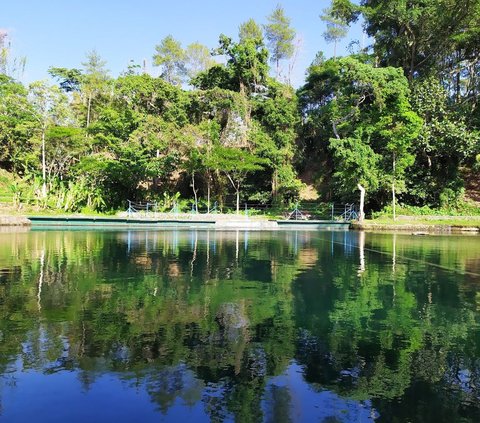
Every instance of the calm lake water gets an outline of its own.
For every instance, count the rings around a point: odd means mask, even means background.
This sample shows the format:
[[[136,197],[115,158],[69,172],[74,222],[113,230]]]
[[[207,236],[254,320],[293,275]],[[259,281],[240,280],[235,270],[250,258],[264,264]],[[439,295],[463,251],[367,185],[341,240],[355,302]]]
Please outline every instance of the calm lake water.
[[[313,422],[455,422],[480,421],[480,236],[421,236],[343,232],[297,231],[264,232],[188,230],[142,231],[33,231],[0,233],[0,422],[158,422],[162,421]]]

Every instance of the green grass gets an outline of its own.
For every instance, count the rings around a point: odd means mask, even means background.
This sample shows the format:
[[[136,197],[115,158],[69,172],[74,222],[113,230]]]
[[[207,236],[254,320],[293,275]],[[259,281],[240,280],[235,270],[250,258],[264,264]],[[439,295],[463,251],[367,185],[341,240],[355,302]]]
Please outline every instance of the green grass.
[[[419,207],[415,206],[402,205],[397,206],[396,211],[397,216],[422,217],[438,216],[455,217],[468,216],[466,217],[476,216],[480,217],[480,205],[475,202],[462,200],[464,201],[458,201],[455,205],[450,207],[432,208],[428,206]],[[392,216],[392,207],[389,205],[380,211],[371,213],[374,219],[379,218],[387,217],[387,218]]]
[[[469,227],[480,227],[480,216],[405,216],[401,216],[395,220],[391,217],[383,216],[375,219],[365,220],[365,224],[398,225],[408,226],[423,225],[454,226]]]

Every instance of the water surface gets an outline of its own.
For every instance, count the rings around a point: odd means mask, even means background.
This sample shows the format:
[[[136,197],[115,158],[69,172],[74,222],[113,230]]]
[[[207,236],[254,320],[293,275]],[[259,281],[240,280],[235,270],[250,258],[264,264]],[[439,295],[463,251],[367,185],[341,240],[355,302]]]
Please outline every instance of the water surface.
[[[300,422],[425,422],[480,421],[480,236],[426,236],[310,231],[259,232],[198,230],[134,231],[54,231],[0,232],[0,422],[175,421]]]

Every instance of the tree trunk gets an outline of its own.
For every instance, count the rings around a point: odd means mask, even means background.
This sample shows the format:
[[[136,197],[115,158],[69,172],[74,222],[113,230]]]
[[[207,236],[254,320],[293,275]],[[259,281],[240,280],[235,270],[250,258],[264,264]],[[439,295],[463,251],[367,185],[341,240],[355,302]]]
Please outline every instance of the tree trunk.
[[[211,213],[210,212],[210,195],[211,187],[210,174],[208,174],[207,177],[207,214]]]
[[[359,221],[362,222],[363,222],[365,217],[364,210],[365,189],[360,183],[359,184],[358,182],[357,186],[360,191],[360,198],[359,217]]]
[[[408,79],[410,83],[412,83],[415,71],[415,45],[413,45],[412,48],[411,54],[410,67]]]
[[[395,188],[395,184],[396,183],[392,182],[392,208],[393,220],[396,221],[396,201]]]
[[[396,163],[395,154],[393,154],[393,166],[392,185],[392,207],[393,219],[395,222],[396,218],[396,203],[395,184],[395,175]]]
[[[160,179],[157,174],[157,176],[152,177],[152,187],[155,192],[158,188]],[[158,148],[156,151],[156,158],[158,159],[160,156],[160,151]]]
[[[271,186],[272,184],[272,198],[274,203],[278,202],[277,201],[278,193],[278,173],[277,169],[275,169],[272,175],[272,181]]]
[[[46,162],[45,141],[45,135],[46,129],[44,124],[42,127],[42,137],[41,135],[42,143],[42,177],[43,181],[42,186],[42,194],[43,198],[46,198],[47,194],[46,177]]]
[[[192,187],[194,195],[195,207],[195,211],[198,215],[198,203],[197,190],[195,188],[195,177],[193,172],[192,175]]]
[[[239,91],[242,96],[245,96],[246,90],[244,82],[240,79],[239,84]]]
[[[240,189],[239,185],[236,189],[236,214],[239,215],[240,203]]]
[[[461,75],[459,70],[456,74],[456,102],[459,103],[460,101],[461,82]]]
[[[234,188],[236,193],[236,214],[239,215],[240,205],[240,190],[241,182],[239,181],[236,182],[238,183],[235,183],[231,176],[227,173],[225,172],[227,177]]]
[[[87,115],[86,128],[88,128],[90,123],[90,117],[91,107],[92,95],[93,94],[89,93],[87,105]]]
[[[224,194],[221,190],[219,180],[220,182],[220,170],[216,169],[214,173],[215,173],[215,190],[217,194],[216,198],[217,198],[220,213],[221,212],[223,212],[224,204],[225,201]],[[231,181],[231,179],[228,174],[226,174],[227,178]]]
[[[414,80],[413,79],[415,71],[415,66],[416,44],[416,38],[414,33],[408,24],[407,23],[406,28],[406,29],[409,33],[412,39],[411,41],[410,56],[410,62],[409,66],[408,79],[410,83]]]

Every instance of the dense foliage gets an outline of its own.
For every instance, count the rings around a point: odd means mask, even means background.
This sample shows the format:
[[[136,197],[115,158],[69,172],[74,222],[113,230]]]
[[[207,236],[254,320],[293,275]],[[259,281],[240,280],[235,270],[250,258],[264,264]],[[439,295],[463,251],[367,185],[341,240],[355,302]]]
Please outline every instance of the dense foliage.
[[[283,205],[299,200],[306,183],[318,192],[320,201],[357,201],[359,185],[365,187],[369,209],[380,209],[390,202],[433,207],[459,203],[464,193],[464,174],[475,176],[480,166],[480,118],[478,100],[480,85],[480,58],[479,54],[480,0],[470,1],[461,9],[451,0],[362,0],[359,5],[348,0],[334,0],[320,18],[327,23],[326,42],[335,42],[335,57],[326,61],[321,51],[307,71],[305,85],[295,92],[281,68],[283,62],[291,72],[295,54],[295,33],[282,7],[277,7],[263,27],[251,19],[239,27],[239,41],[221,34],[218,47],[211,51],[197,42],[185,48],[170,34],[155,47],[154,64],[160,68],[160,77],[149,76],[139,65],[131,65],[120,77],[111,78],[101,57],[93,50],[79,69],[52,67],[49,71],[59,87],[38,81],[26,87],[12,77],[13,61],[3,43],[0,65],[0,167],[17,176],[17,184],[12,188],[18,201],[69,211],[86,209],[102,211],[125,208],[127,199],[139,201],[168,201],[174,196],[192,200],[197,211],[200,202],[210,209],[214,202],[239,209],[241,202]],[[345,36],[349,24],[362,18],[373,45],[347,57],[337,57],[336,43]],[[215,62],[214,57],[223,56],[222,64]],[[273,73],[268,62],[275,64]]]

